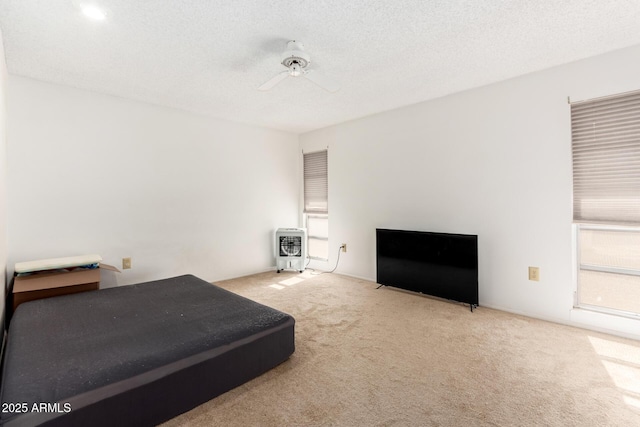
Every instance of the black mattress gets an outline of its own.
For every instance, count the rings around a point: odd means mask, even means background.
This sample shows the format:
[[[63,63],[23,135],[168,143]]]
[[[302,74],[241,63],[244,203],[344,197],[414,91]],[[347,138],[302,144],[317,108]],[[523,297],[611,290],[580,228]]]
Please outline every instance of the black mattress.
[[[128,426],[155,425],[176,416],[265,372],[286,360],[294,351],[294,320],[291,316],[230,292],[190,275],[180,277],[29,302],[20,305],[11,319],[3,361],[2,374],[0,425],[13,426],[41,425],[60,426]]]

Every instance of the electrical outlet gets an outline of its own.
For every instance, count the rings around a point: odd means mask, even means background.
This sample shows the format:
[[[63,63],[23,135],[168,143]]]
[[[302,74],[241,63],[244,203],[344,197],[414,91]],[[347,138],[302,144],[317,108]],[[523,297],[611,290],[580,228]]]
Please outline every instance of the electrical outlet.
[[[344,242],[341,246],[342,252],[347,252],[347,244],[345,243]]]
[[[125,269],[131,269],[131,258],[129,257],[122,259],[122,268]]]
[[[540,279],[539,272],[539,268],[537,267],[529,267],[529,280],[534,281],[539,281]]]

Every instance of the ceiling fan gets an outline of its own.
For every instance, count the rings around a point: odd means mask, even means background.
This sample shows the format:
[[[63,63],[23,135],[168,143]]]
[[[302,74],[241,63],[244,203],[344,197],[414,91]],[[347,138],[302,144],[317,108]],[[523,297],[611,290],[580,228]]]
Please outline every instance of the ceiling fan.
[[[287,77],[298,77],[302,76],[306,78],[317,85],[330,92],[336,92],[340,87],[338,83],[332,79],[314,70],[307,70],[306,68],[311,62],[310,56],[304,50],[304,45],[300,42],[294,40],[288,42],[286,50],[282,55],[282,59],[281,64],[289,69],[278,74],[257,88],[262,91],[268,91]]]

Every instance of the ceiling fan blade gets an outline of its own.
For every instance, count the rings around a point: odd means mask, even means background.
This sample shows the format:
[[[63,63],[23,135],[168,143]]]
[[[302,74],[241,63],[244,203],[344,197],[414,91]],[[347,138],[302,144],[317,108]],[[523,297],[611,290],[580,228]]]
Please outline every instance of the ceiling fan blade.
[[[289,77],[289,71],[285,71],[283,72],[278,74],[263,84],[257,89],[261,91],[266,91],[271,89],[272,88],[287,77],[288,75]]]
[[[335,92],[339,90],[340,86],[338,82],[318,72],[313,70],[309,70],[304,73],[305,77],[317,85],[330,92]]]

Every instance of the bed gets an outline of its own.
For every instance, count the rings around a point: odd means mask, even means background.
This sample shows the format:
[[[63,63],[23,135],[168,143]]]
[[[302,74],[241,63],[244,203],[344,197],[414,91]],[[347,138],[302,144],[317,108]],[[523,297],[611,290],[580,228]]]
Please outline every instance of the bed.
[[[294,351],[294,319],[289,315],[240,296],[190,275],[174,278],[34,301],[20,305],[11,319],[3,358],[0,425],[15,426],[45,425],[50,426],[132,426],[155,425],[186,411],[258,376],[288,359]]]

